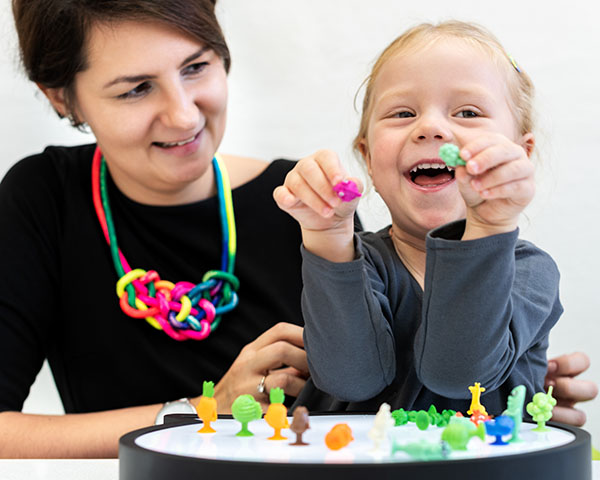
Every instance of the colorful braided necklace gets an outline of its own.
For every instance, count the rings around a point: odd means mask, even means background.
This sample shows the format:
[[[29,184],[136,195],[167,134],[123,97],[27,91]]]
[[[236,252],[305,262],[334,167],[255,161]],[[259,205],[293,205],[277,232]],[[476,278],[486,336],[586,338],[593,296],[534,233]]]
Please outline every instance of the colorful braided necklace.
[[[223,243],[221,262],[221,270],[212,270],[205,273],[201,283],[179,282],[175,284],[166,280],[162,280],[156,271],[139,269],[132,270],[118,246],[106,184],[106,163],[99,148],[96,148],[93,159],[92,170],[92,187],[94,206],[106,240],[110,248],[112,259],[119,278],[116,288],[122,311],[132,318],[143,318],[156,329],[162,330],[172,338],[179,341],[189,339],[202,340],[218,327],[222,315],[230,311],[237,306],[239,281],[233,273],[236,253],[236,234],[230,183],[226,169],[218,154],[212,160],[217,186]]]

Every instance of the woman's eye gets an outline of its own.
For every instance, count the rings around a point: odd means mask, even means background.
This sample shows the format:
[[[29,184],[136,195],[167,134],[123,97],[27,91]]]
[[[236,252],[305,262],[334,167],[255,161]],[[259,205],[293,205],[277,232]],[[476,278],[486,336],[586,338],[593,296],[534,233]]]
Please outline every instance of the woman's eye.
[[[409,111],[399,111],[401,112],[397,112],[393,115],[394,117],[395,118],[410,118],[415,116],[414,113],[413,113]]]
[[[148,82],[143,82],[132,89],[116,97],[120,99],[125,99],[134,98],[142,96],[148,92],[152,88]]]
[[[209,65],[209,63],[207,62],[198,62],[185,67],[184,72],[184,73],[189,74],[194,74],[199,73],[205,69],[205,67]]]
[[[457,113],[456,116],[460,118],[475,118],[479,116],[480,115],[476,112],[475,111],[466,109],[467,110],[463,110]]]

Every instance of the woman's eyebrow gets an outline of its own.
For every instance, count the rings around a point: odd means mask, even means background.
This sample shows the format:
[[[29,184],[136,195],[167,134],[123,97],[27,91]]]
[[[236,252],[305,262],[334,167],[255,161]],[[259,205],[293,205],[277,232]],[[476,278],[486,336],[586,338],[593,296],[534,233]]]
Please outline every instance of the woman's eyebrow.
[[[140,83],[149,80],[155,79],[157,75],[145,74],[139,74],[137,75],[128,75],[120,76],[110,81],[103,86],[103,89],[105,89],[120,83]],[[206,47],[202,47],[202,48],[185,58],[180,64],[179,68],[181,68],[187,64],[198,58],[204,54],[210,48]]]

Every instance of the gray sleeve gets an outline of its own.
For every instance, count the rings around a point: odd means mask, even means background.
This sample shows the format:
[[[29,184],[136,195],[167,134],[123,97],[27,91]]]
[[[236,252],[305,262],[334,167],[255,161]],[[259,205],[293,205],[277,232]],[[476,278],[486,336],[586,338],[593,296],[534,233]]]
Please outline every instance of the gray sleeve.
[[[489,391],[496,389],[505,382],[523,355],[534,355],[529,364],[534,376],[543,376],[548,333],[562,312],[558,294],[559,272],[553,260],[545,253],[528,242],[517,241],[518,231],[470,241],[444,238],[458,224],[451,224],[431,232],[427,239],[427,264],[422,319],[415,341],[415,362],[418,376],[425,386],[437,394],[452,398],[466,398],[465,386],[479,381]]]
[[[396,368],[394,343],[389,302],[385,294],[385,282],[381,275],[365,257],[359,237],[355,235],[357,259],[346,263],[333,263],[311,254],[302,247],[303,263],[302,271],[304,286],[302,297],[302,310],[305,322],[304,335],[309,367],[313,381],[317,387],[344,401],[359,401],[371,398],[393,381]]]

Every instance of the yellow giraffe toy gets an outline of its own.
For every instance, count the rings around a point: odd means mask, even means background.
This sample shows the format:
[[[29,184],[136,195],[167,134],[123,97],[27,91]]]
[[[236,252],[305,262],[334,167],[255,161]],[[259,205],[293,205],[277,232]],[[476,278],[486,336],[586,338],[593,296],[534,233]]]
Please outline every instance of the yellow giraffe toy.
[[[468,387],[472,395],[472,399],[470,407],[466,414],[471,415],[476,411],[483,415],[487,415],[487,413],[484,406],[480,404],[480,399],[481,393],[485,392],[486,389],[481,387],[479,382],[475,382],[473,386]]]

